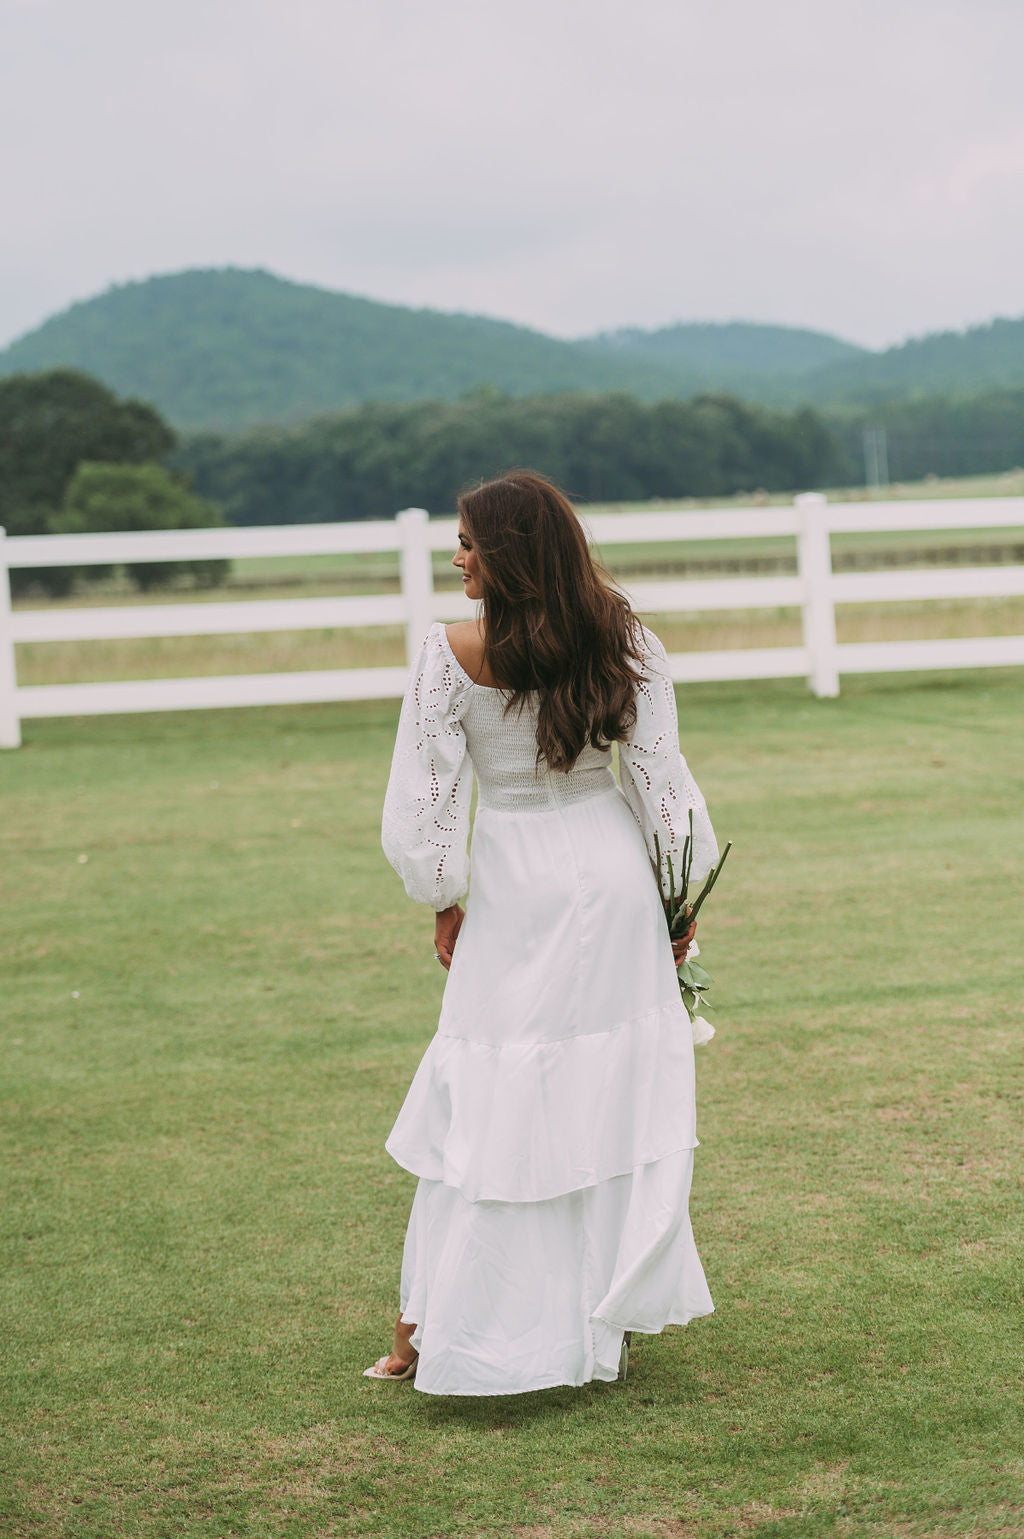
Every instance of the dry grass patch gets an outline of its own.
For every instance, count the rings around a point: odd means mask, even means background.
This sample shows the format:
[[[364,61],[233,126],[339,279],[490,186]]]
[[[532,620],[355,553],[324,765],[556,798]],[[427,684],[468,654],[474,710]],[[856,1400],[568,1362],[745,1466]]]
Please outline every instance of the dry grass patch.
[[[145,638],[82,642],[23,643],[16,648],[19,683],[26,685],[211,676],[400,666],[405,662],[404,634],[398,626],[356,629],[258,633],[227,636]],[[837,635],[840,642],[934,639],[1024,634],[1024,598],[1002,600],[934,601],[837,607]],[[646,616],[669,650],[679,652],[797,646],[803,641],[799,611],[780,609]]]

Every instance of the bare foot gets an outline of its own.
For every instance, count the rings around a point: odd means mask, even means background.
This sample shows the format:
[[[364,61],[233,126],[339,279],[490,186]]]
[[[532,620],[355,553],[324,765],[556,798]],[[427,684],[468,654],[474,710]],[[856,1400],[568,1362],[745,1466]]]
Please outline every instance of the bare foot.
[[[399,1374],[405,1370],[417,1355],[411,1344],[411,1339],[417,1325],[405,1322],[399,1314],[395,1328],[394,1347],[386,1362],[385,1371],[390,1374]]]

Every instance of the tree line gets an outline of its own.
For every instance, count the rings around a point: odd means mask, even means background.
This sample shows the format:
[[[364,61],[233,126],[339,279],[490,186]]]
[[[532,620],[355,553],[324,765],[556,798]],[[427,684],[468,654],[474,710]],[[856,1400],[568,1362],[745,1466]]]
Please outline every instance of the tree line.
[[[843,457],[831,432],[813,410],[778,412],[719,394],[647,404],[627,394],[563,394],[515,398],[483,388],[459,400],[372,404],[291,428],[266,429],[236,438],[194,437],[184,441],[173,462],[189,473],[199,494],[221,503],[230,523],[261,524],[347,520],[389,516],[406,505],[425,506],[430,512],[451,512],[458,488],[517,464],[538,467],[580,501],[627,501],[666,497],[716,497],[744,490],[798,490],[830,483],[843,471]]]
[[[865,427],[883,427],[886,435],[890,479],[900,481],[917,481],[927,476],[954,477],[1004,472],[1024,466],[1024,388],[996,390],[965,398],[936,396],[886,402],[875,407],[864,407],[829,416],[829,424],[853,472],[851,480],[860,480],[863,475],[863,432]]]
[[[849,410],[828,418],[808,409],[777,411],[718,394],[647,404],[627,394],[512,397],[487,387],[459,400],[365,405],[293,428],[270,428],[233,438],[206,434],[180,440],[150,404],[117,398],[104,384],[72,370],[0,378],[0,522],[10,534],[207,527],[221,523],[262,524],[388,517],[403,506],[420,505],[435,513],[451,512],[458,488],[517,464],[533,465],[550,475],[578,501],[642,501],[658,497],[713,497],[757,490],[792,491],[859,482],[863,475],[863,429],[867,424],[887,429],[890,475],[903,480],[1004,471],[1024,464],[1024,390],[1004,390],[965,400],[923,399]],[[206,585],[222,580],[228,568],[222,561],[133,566],[127,573],[140,587],[183,580]],[[36,583],[57,594],[99,569],[12,573],[19,591]]]

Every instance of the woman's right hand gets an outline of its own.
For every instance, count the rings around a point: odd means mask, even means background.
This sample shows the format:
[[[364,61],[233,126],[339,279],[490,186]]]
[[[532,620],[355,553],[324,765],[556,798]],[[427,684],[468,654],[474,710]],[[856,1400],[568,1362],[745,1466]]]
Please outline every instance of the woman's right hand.
[[[464,911],[458,903],[448,908],[437,912],[435,918],[435,950],[442,965],[446,971],[450,968],[458,935],[465,916]]]
[[[696,921],[693,921],[682,935],[672,940],[672,948],[674,961],[677,969],[682,965],[686,958],[687,952],[695,937]],[[689,905],[686,910],[689,912]]]

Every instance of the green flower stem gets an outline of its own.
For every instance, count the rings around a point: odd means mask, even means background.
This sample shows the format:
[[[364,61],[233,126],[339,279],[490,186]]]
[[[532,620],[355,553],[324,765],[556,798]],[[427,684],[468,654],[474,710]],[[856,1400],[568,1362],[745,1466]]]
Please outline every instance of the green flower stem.
[[[707,879],[690,912],[691,921],[695,920],[701,906],[706,897],[710,894],[721,872],[732,845],[731,839],[726,845],[716,866]]]

